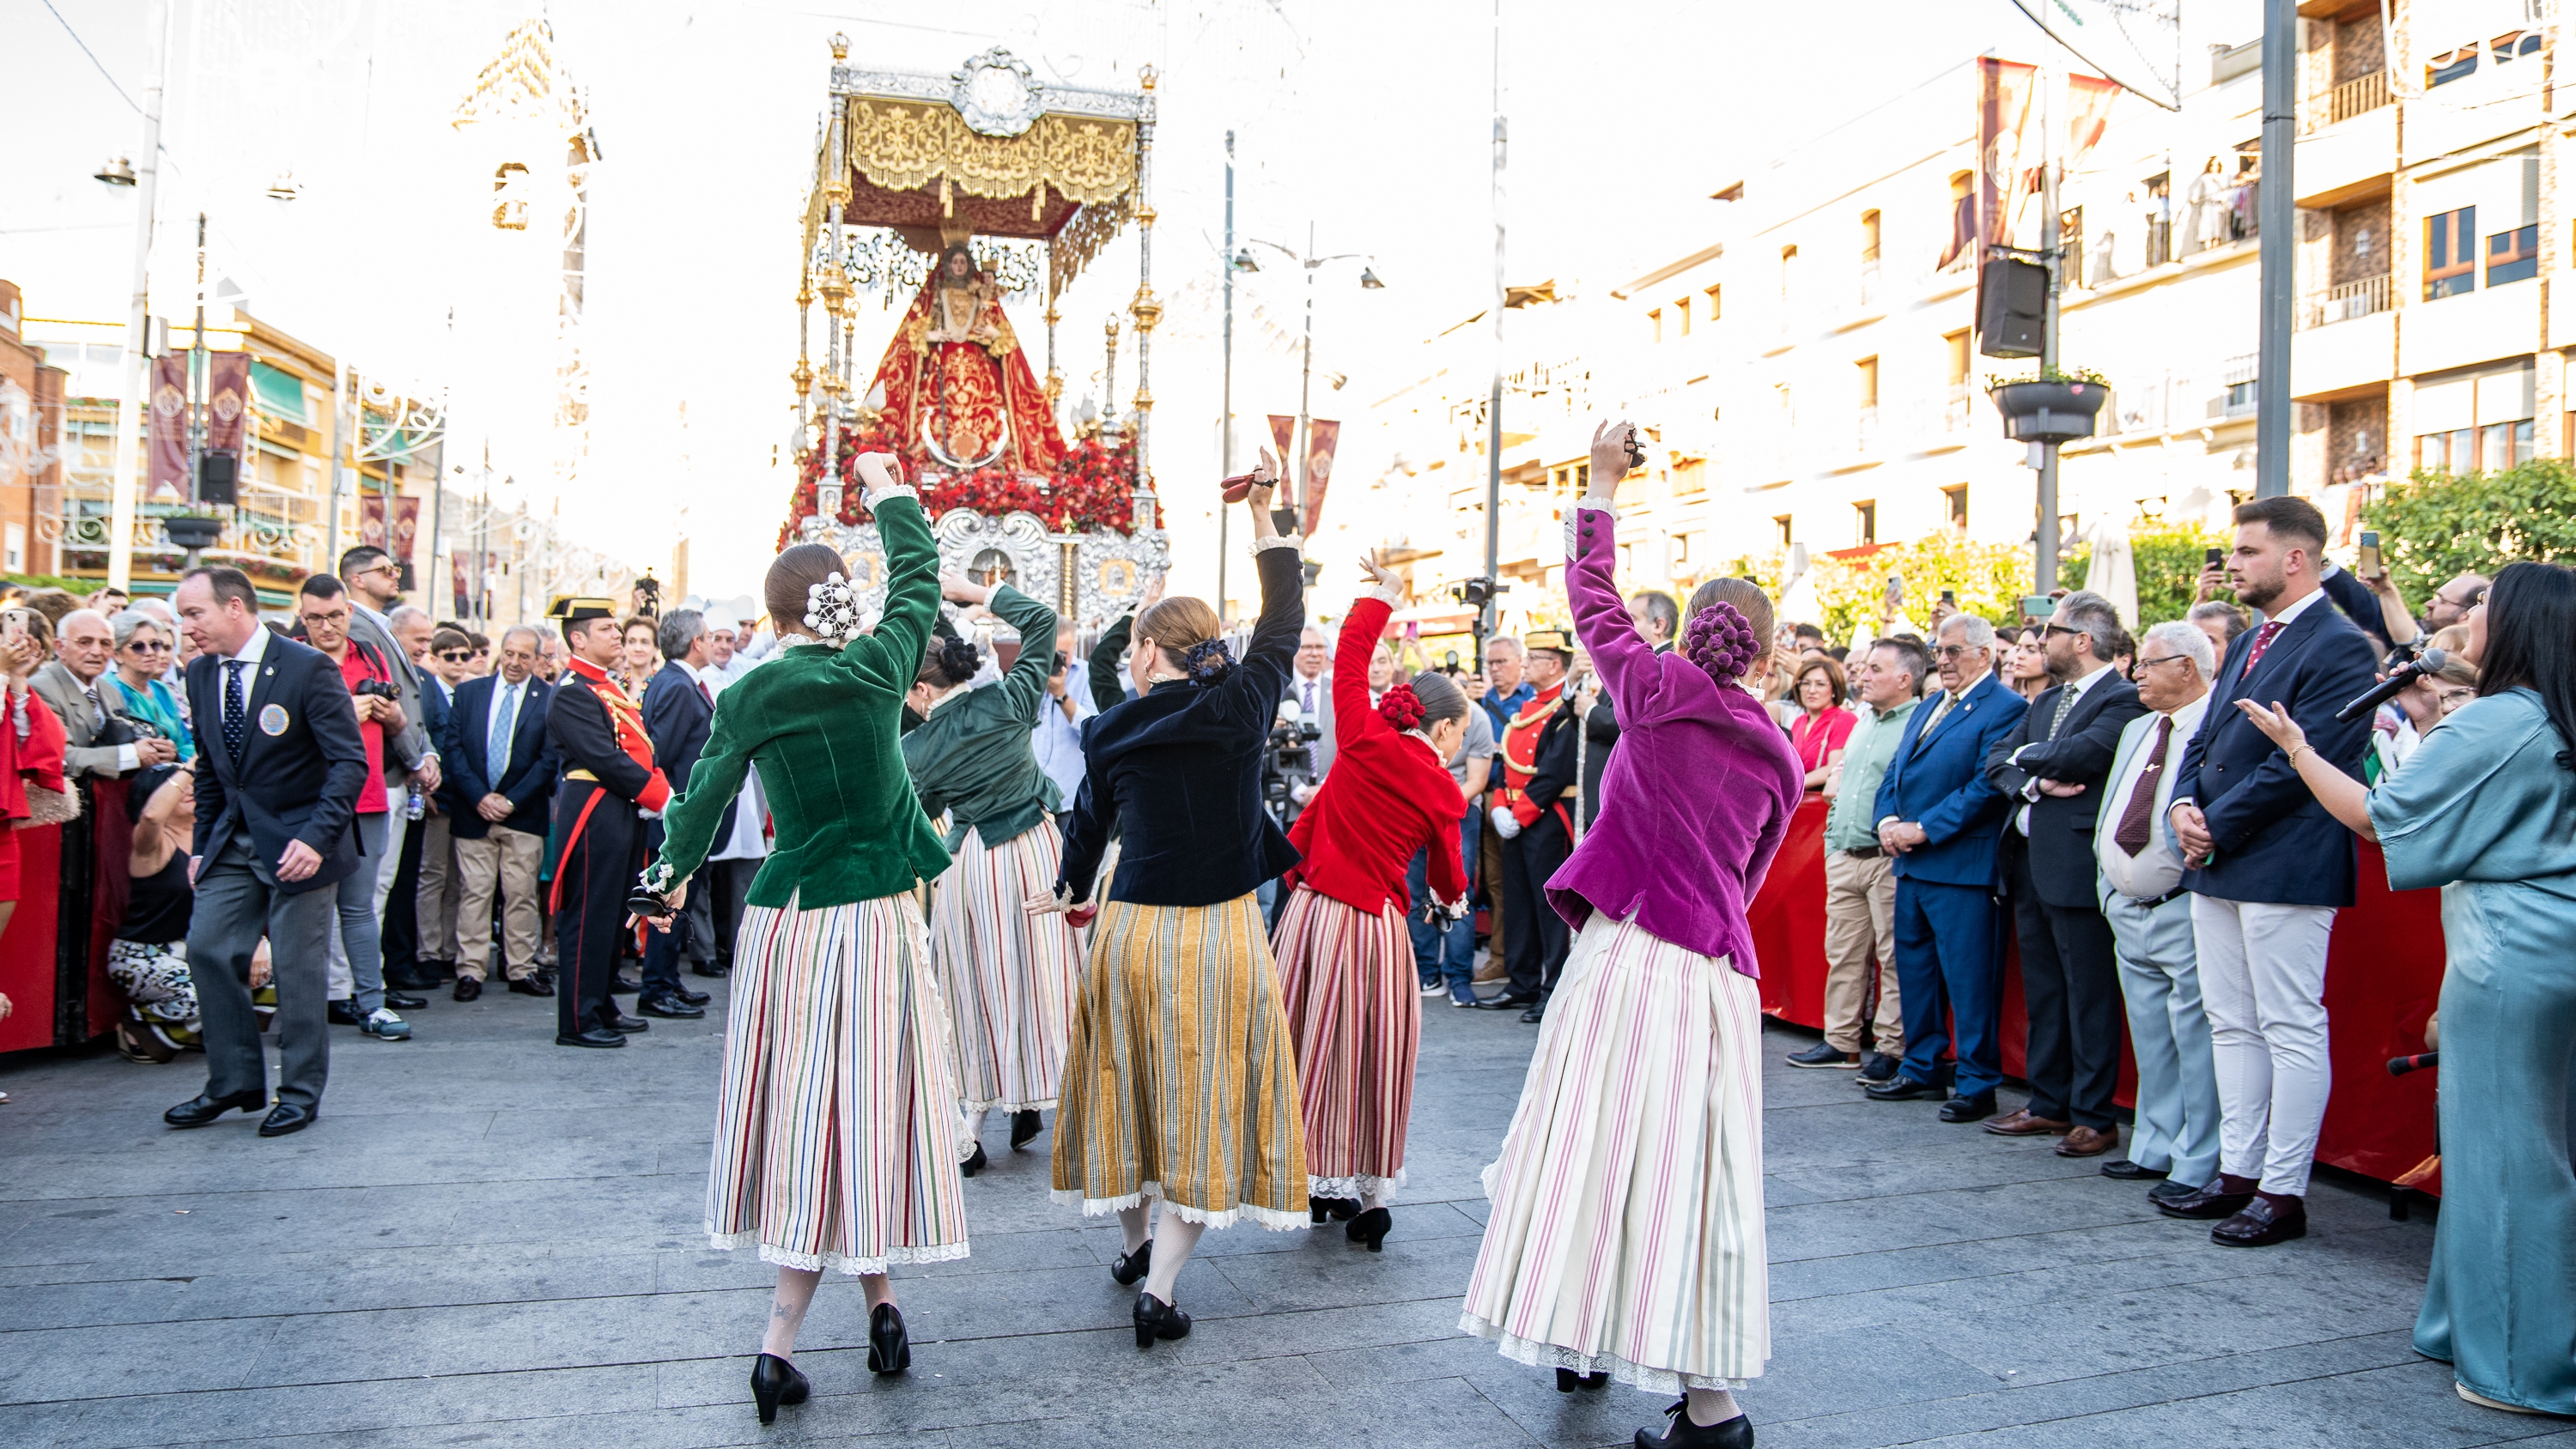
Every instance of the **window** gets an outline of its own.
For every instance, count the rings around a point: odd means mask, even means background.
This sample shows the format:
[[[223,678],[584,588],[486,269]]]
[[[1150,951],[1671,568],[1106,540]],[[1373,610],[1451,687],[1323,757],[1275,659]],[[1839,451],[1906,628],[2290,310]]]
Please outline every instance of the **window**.
[[[1660,344],[1663,339],[1663,314],[1661,309],[1654,309],[1647,314],[1650,325],[1651,341]]]
[[[6,525],[5,542],[5,558],[0,558],[7,571],[14,574],[24,573],[27,567],[26,556],[27,533],[24,525],[10,522]]]
[[[2498,470],[2531,461],[2534,455],[2534,422],[2525,420],[2487,424],[2480,429],[2478,466],[2485,470]]]
[[[1853,505],[1854,521],[1854,546],[1866,546],[1875,544],[1876,506],[1874,500],[1857,502]]]
[[[1856,364],[1857,384],[1856,399],[1863,408],[1875,408],[1879,400],[1879,359],[1875,356],[1859,360]]]
[[[1952,175],[1949,182],[1951,233],[1936,265],[1943,271],[1973,265],[1977,256],[1973,173],[1963,171]]]
[[[1790,547],[1792,539],[1792,515],[1785,514],[1774,517],[1773,522],[1775,526],[1778,545],[1784,550]]]
[[[2146,265],[2157,266],[2173,261],[2171,177],[2169,172],[2147,178],[2144,183],[2149,205],[2147,216]]]
[[[1947,526],[1953,530],[1962,532],[1968,527],[1968,512],[1969,484],[1963,483],[1942,489],[1945,502]]]
[[[2426,83],[2428,87],[2444,85],[2471,75],[2478,67],[2479,45],[2472,43],[2453,50],[2432,55],[2426,63]]]
[[[1706,319],[1713,324],[1721,318],[1721,286],[1713,284],[1707,287],[1704,293],[1706,301],[1705,311]]]
[[[1687,295],[1673,302],[1673,310],[1678,322],[1680,336],[1687,338],[1692,332],[1692,299]]]
[[[2424,297],[2428,301],[2469,293],[2476,287],[2476,207],[2470,206],[2428,217],[2425,222]]]
[[[2531,460],[2535,455],[2534,421],[2525,418],[2417,436],[2415,466],[2422,470],[2462,474],[2499,471]]]
[[[1946,334],[1943,339],[1947,353],[1947,367],[1945,381],[1953,387],[1964,386],[1969,380],[1971,365],[1970,332],[1962,330]]]
[[[2486,242],[2486,283],[2489,287],[2535,278],[2538,270],[2537,239],[2538,226],[2534,224],[2489,235]]]
[[[2542,34],[2537,31],[2515,31],[2496,37],[2489,42],[2488,49],[2494,63],[2501,65],[2512,61],[2522,55],[2536,54],[2542,46]]]
[[[1799,251],[1795,245],[1783,247],[1780,256],[1780,296],[1784,305],[1792,298],[1793,283]]]
[[[1706,492],[1707,466],[1703,459],[1688,459],[1675,461],[1671,472],[1674,496],[1679,497],[1693,497]]]
[[[1676,575],[1687,571],[1691,563],[1692,547],[1696,534],[1677,534],[1672,541],[1672,570]]]

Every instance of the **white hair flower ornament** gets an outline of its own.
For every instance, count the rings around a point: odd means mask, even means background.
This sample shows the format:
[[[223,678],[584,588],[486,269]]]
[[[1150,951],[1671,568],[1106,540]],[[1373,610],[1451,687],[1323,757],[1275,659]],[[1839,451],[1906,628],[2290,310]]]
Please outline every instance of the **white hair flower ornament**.
[[[856,592],[839,572],[832,572],[824,582],[808,586],[809,608],[802,621],[823,642],[837,646],[844,645],[862,633],[860,608]]]

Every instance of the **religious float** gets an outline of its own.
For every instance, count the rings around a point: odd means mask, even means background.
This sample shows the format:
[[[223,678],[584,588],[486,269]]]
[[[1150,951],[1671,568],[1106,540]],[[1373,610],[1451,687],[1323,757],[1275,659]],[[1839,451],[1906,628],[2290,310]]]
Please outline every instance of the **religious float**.
[[[895,453],[931,517],[943,568],[1010,583],[1076,621],[1098,622],[1120,613],[1169,562],[1150,475],[1150,339],[1162,310],[1150,286],[1152,208],[1147,199],[1155,109],[1154,71],[1144,68],[1134,93],[1040,84],[1025,63],[996,46],[943,75],[868,70],[849,64],[847,38],[834,36],[829,104],[819,131],[804,223],[799,308],[797,486],[779,542],[818,541],[840,552],[868,610],[883,606],[883,552],[853,467],[862,452]],[[1114,402],[1117,323],[1109,323],[1108,407],[1067,436],[1057,421],[1064,381],[1057,365],[1058,297],[1132,218],[1139,228],[1140,284],[1127,309],[1136,329],[1137,389],[1123,421]],[[909,298],[891,342],[863,385],[854,370],[855,312],[871,292],[888,309]],[[1045,379],[1035,374],[1002,302],[1044,288]],[[821,347],[811,346],[820,302]]]

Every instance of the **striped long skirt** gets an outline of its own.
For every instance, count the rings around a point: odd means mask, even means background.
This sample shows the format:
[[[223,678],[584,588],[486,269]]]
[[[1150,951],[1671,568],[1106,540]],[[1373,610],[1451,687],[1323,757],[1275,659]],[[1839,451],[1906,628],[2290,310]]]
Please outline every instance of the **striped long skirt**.
[[[963,1259],[968,1250],[958,1146],[961,1130],[947,1038],[948,1016],[929,962],[919,905],[911,892],[823,909],[746,907],[738,934],[706,1211],[708,1234],[718,1249],[757,1244],[761,1259],[790,1267],[880,1274],[891,1263]]]
[[[1254,895],[1204,907],[1148,906],[1112,900],[1096,920],[1054,1128],[1052,1176],[1054,1199],[1093,1215],[1120,1211],[1156,1197],[1183,1219],[1222,1228],[1245,1216],[1280,1231],[1307,1225],[1307,1195],[1296,1068],[1269,947]]]
[[[1716,959],[1664,942],[1635,926],[1595,912],[1577,937],[1548,1011],[1500,1157],[1483,1174],[1491,1212],[1466,1298],[1461,1330],[1497,1340],[1503,1355],[1535,1366],[1606,1372],[1649,1392],[1735,1386],[1762,1374],[1769,1352],[1767,1269],[1761,1177],[1758,983]]]
[[[1273,942],[1298,1068],[1309,1194],[1320,1197],[1388,1197],[1404,1180],[1403,1163],[1420,1032],[1420,991],[1414,954],[1402,911],[1391,905],[1372,915],[1300,884],[1282,914]]]
[[[1061,914],[1031,915],[1024,902],[1050,892],[1057,875],[1061,844],[1052,823],[1044,823],[990,849],[970,827],[951,866],[935,885],[930,916],[931,952],[950,1011],[957,1087],[965,1112],[1038,1110],[1056,1105],[1080,967],[1076,933]]]

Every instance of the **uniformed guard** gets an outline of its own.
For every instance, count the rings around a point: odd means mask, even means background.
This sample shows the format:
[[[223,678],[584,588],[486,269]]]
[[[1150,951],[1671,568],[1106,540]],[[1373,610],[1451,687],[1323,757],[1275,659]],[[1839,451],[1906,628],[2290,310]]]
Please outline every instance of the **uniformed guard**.
[[[629,936],[627,897],[645,861],[644,815],[662,810],[673,792],[657,766],[639,708],[608,671],[621,660],[622,636],[611,600],[569,597],[556,599],[547,617],[560,621],[568,653],[567,667],[548,706],[547,731],[563,768],[554,803],[559,851],[554,855],[550,907],[555,915],[559,971],[558,1046],[622,1047],[626,1033],[646,1031],[648,1023],[619,1012],[609,995],[622,943]]]
[[[1571,945],[1567,926],[1545,897],[1545,883],[1570,854],[1573,837],[1571,812],[1578,767],[1574,744],[1579,730],[1565,692],[1573,648],[1562,630],[1536,630],[1525,636],[1526,674],[1536,693],[1507,725],[1502,739],[1503,783],[1491,817],[1502,840],[1508,991],[1483,1005],[1490,1009],[1523,1008],[1522,1021],[1539,1022]]]

